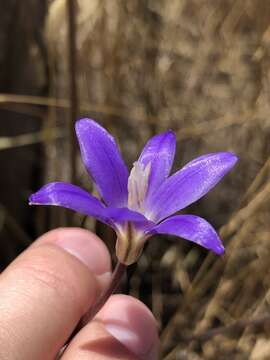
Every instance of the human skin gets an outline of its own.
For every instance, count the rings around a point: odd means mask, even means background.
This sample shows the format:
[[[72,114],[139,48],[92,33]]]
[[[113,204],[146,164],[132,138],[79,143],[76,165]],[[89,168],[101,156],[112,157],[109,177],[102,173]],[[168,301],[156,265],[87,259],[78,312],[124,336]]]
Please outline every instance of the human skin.
[[[0,360],[54,360],[61,348],[69,338],[76,325],[85,312],[94,304],[102,290],[107,286],[111,276],[111,263],[110,256],[103,242],[95,235],[85,230],[76,228],[60,228],[47,233],[36,241],[7,267],[0,277]],[[75,336],[62,356],[62,360],[75,360],[93,359],[97,360],[116,359],[131,360],[140,359],[154,360],[158,358],[158,349],[159,345],[157,327],[154,317],[144,304],[130,296],[113,294],[94,319]]]

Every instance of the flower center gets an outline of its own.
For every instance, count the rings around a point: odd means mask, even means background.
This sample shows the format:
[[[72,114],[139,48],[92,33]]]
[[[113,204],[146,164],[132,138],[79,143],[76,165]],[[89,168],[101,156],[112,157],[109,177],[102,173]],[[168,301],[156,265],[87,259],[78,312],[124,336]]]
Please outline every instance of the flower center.
[[[144,202],[145,198],[148,188],[149,179],[151,167],[150,161],[145,167],[140,162],[135,162],[129,176],[128,181],[128,208],[132,210],[137,211],[144,214]]]
[[[116,251],[116,255],[119,261],[124,264],[129,265],[137,261],[143,249],[145,242],[150,235],[145,235],[145,233],[135,228],[131,222],[127,222],[123,227],[118,229],[117,236]]]

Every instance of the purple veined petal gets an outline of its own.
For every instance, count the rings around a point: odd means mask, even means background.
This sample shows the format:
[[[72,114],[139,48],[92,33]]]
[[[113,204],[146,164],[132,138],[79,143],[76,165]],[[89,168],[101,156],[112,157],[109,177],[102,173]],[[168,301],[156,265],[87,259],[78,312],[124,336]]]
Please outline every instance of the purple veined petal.
[[[142,163],[145,168],[150,161],[151,166],[148,189],[148,194],[152,193],[156,189],[160,186],[160,185],[168,176],[171,170],[175,154],[176,142],[175,133],[170,130],[163,133],[157,135],[153,137],[148,141],[143,150],[139,158],[138,162]]]
[[[88,172],[95,182],[99,192],[108,206],[121,207],[126,206],[127,202],[128,193],[127,189],[128,173],[126,166],[121,156],[117,145],[113,137],[102,127],[94,121],[90,119],[82,119],[76,122],[76,131],[81,151],[82,158]]]
[[[60,182],[54,182],[48,184],[44,186],[38,191],[30,196],[29,201],[30,205],[51,205],[58,206],[70,209],[85,215],[91,216],[107,224],[110,223],[105,212],[107,210],[102,203],[98,199],[94,197],[86,191],[77,186],[68,183]]]
[[[193,203],[202,197],[216,185],[228,171],[230,171],[237,161],[238,159],[233,153],[225,152],[215,153],[202,156],[190,162],[180,170],[168,178],[151,197],[148,198],[145,206],[146,212],[145,210],[146,217],[156,222],[158,222]]]
[[[174,235],[178,236],[202,246],[203,247],[214,252],[220,256],[224,252],[224,248],[220,239],[218,235],[212,226],[204,219],[197,216],[191,215],[177,215],[172,217],[165,220],[151,230],[151,234],[167,234]]]
[[[132,222],[135,227],[145,231],[150,228],[152,228],[155,224],[147,219],[141,214],[135,211],[131,210],[127,208],[117,208],[110,207],[106,208],[106,215],[112,222],[112,224],[119,225],[121,225],[127,222]]]

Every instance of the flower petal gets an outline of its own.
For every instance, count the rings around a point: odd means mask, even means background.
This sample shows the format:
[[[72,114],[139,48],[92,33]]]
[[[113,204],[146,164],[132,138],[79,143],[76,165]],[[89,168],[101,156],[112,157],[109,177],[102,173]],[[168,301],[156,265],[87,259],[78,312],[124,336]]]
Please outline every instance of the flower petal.
[[[234,154],[226,152],[214,153],[202,156],[192,161],[180,170],[168,178],[151,197],[147,199],[147,203],[145,207],[146,211],[146,217],[156,222],[157,222],[186,207],[199,199],[215,186],[228,171],[234,166],[238,159]]]
[[[90,119],[82,119],[76,122],[76,131],[81,151],[82,158],[88,172],[96,184],[101,196],[108,205],[118,207],[126,206],[128,193],[127,190],[128,172],[114,139],[106,130],[94,121]]]
[[[77,186],[68,183],[60,182],[54,182],[48,184],[44,186],[38,191],[30,196],[29,201],[30,205],[50,205],[59,206],[70,209],[89,216],[92,216],[105,223],[108,224],[109,220],[106,214],[106,209],[100,201],[84,190]]]
[[[106,216],[112,221],[112,227],[114,223],[115,224],[114,228],[117,228],[117,225],[122,225],[128,222],[131,222],[134,226],[134,227],[143,231],[146,231],[154,226],[155,224],[144,217],[142,214],[127,208],[116,208],[110,207],[106,209]]]
[[[147,221],[147,219],[141,214],[135,211],[133,211],[127,208],[120,208],[108,207],[106,210],[106,214],[113,220],[120,223],[123,222],[136,222]]]
[[[202,218],[192,215],[178,215],[167,219],[152,229],[150,233],[166,234],[175,235],[191,241],[197,244],[202,246],[207,249],[211,250],[217,254],[221,255],[224,251],[224,248],[220,239],[218,235],[214,229],[207,221]]]
[[[160,185],[167,177],[170,173],[174,158],[175,152],[176,142],[175,135],[173,131],[170,130],[163,133],[157,135],[153,137],[148,141],[143,150],[139,158],[138,162],[142,163],[145,168],[150,162],[151,166],[148,187],[148,194],[151,193],[160,186]]]

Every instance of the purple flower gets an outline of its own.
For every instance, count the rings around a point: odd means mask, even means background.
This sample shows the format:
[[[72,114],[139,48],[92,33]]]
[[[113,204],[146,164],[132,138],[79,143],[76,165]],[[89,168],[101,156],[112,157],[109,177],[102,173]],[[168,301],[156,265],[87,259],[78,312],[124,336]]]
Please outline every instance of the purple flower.
[[[175,153],[176,140],[174,133],[170,130],[155,136],[148,141],[139,158],[134,164],[129,175],[114,138],[102,127],[94,121],[89,119],[82,119],[76,122],[76,131],[83,161],[88,172],[95,182],[102,201],[98,199],[79,187],[68,183],[60,182],[54,182],[46,185],[30,197],[30,204],[62,206],[95,218],[113,228],[117,234],[116,254],[120,262],[129,265],[137,260],[146,240],[154,234],[169,234],[178,236],[191,241],[218,254],[224,253],[224,248],[218,235],[211,225],[204,219],[194,215],[172,215],[198,200],[214,187],[229,170],[233,167],[238,158],[233,154],[228,152],[213,153],[199,157],[185,165],[182,169],[169,177]]]

